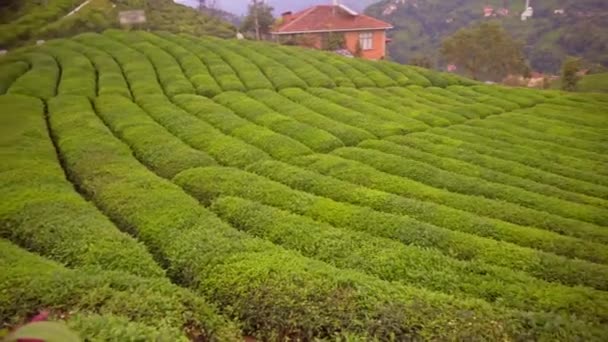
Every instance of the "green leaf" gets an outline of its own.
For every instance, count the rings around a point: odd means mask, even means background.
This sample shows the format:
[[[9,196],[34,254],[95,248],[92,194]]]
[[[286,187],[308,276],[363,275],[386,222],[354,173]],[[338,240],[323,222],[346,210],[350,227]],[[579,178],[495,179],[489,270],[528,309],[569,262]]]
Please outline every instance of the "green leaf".
[[[8,337],[7,342],[14,342],[20,339],[33,339],[42,340],[46,342],[79,342],[82,340],[64,324],[55,322],[35,322],[25,325],[17,330]]]

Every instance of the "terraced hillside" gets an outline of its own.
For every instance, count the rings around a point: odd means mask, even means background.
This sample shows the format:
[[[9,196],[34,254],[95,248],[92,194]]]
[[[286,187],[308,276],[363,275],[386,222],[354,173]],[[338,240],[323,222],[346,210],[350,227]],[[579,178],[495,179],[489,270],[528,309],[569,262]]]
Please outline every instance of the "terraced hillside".
[[[477,340],[602,340],[608,333],[608,100],[605,96],[485,86],[452,76],[386,62],[373,63],[295,48],[162,33],[107,31],[102,34],[89,33],[14,52],[0,59],[0,297],[2,324],[15,327],[40,310],[50,310],[54,318],[63,319],[83,336],[92,339],[237,340],[248,334],[263,340]]]

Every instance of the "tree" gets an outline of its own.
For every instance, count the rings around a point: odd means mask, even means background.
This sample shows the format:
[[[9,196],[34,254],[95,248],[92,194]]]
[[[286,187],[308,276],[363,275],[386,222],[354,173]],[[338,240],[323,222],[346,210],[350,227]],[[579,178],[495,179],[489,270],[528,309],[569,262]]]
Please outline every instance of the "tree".
[[[499,24],[485,22],[477,26],[470,28],[461,29],[443,41],[441,52],[445,60],[458,66],[469,73],[471,77],[477,80],[484,78],[489,80],[498,81],[511,74],[521,74],[526,68],[522,45],[511,37]]]
[[[580,78],[577,74],[579,70],[581,61],[577,58],[572,57],[568,57],[564,62],[562,66],[561,77],[561,86],[562,90],[571,91],[576,90],[577,84]]]
[[[272,14],[273,8],[266,3],[260,0],[252,0],[252,2],[249,6],[248,13],[241,26],[241,32],[255,32],[255,36],[257,40],[261,39],[262,35],[267,35],[275,21],[275,20]]]
[[[433,68],[433,63],[431,59],[427,56],[416,56],[414,57],[409,59],[408,64],[425,68],[429,69]]]

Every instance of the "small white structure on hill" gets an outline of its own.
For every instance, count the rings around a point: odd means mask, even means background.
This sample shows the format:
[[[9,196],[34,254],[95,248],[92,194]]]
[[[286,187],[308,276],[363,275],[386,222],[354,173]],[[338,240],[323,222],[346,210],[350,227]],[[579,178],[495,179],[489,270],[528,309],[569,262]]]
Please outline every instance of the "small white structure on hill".
[[[523,11],[521,15],[521,19],[522,21],[526,21],[528,19],[533,17],[534,12],[533,7],[530,6],[530,0],[526,0],[525,10]]]

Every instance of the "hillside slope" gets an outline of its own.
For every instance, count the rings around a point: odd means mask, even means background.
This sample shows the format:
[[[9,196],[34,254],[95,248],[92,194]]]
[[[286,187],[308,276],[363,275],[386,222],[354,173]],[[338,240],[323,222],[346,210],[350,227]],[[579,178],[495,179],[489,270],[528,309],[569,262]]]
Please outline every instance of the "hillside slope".
[[[15,326],[39,310],[50,310],[52,319],[64,319],[87,340],[125,339],[230,341],[249,334],[262,341],[279,340],[561,340],[603,341],[608,334],[608,102],[605,96],[487,86],[454,76],[388,62],[370,62],[312,50],[262,43],[149,32],[109,30],[103,33],[88,33],[16,51],[0,58],[0,263],[0,313],[2,326]]]
[[[187,33],[197,35],[209,35],[223,37],[232,37],[235,31],[232,25],[183,5],[177,4],[170,0],[91,0],[77,12],[71,15],[67,15],[86,1],[82,0],[37,0],[24,2],[7,1],[0,9],[0,48],[9,48],[39,39],[46,39],[70,36],[81,32],[92,31],[100,32],[106,29],[119,27],[118,16],[119,11],[137,9],[142,9],[146,11],[147,23],[136,25],[139,29],[162,30],[178,33]],[[48,5],[42,5],[43,1]]]
[[[440,61],[438,52],[442,40],[460,28],[485,20],[498,20],[516,38],[525,43],[526,54],[534,70],[549,72],[557,72],[566,55],[582,56],[592,62],[608,65],[608,35],[605,34],[608,15],[608,2],[600,0],[560,0],[532,1],[534,12],[533,18],[524,22],[520,18],[525,2],[509,0],[455,0],[451,1],[431,0],[385,0],[369,7],[365,12],[394,24],[396,28],[391,33],[393,40],[390,46],[391,57],[400,62],[407,62],[411,57],[428,56],[438,61],[440,65],[445,65],[445,61]],[[484,17],[484,7],[488,5],[494,9],[496,16]],[[506,15],[497,13],[502,7],[508,10]],[[564,14],[556,14],[555,10],[563,10]]]

